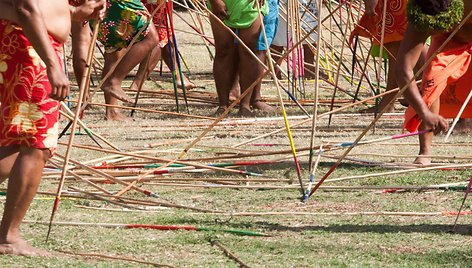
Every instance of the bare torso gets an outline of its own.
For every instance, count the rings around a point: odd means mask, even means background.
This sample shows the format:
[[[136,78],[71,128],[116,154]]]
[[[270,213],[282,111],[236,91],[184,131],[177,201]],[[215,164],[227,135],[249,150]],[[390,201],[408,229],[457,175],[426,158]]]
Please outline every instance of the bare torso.
[[[39,4],[48,33],[59,42],[63,43],[67,40],[70,30],[71,21],[69,7],[67,0],[38,0]],[[9,20],[18,24],[20,24],[17,17],[15,16],[16,12],[11,4],[11,0],[0,0],[0,18]]]

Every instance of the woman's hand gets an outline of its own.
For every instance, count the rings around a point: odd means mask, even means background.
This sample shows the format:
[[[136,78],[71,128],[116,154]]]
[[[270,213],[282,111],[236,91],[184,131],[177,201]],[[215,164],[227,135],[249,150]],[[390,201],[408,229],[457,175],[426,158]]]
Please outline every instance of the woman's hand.
[[[224,20],[228,18],[228,16],[226,6],[223,0],[212,0],[210,1],[212,9],[212,13],[222,20]]]

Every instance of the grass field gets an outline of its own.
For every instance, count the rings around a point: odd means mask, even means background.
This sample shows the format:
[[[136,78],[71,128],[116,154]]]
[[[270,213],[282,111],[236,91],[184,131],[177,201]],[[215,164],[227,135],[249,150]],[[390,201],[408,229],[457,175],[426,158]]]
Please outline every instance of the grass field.
[[[89,226],[54,225],[49,241],[45,242],[47,227],[54,199],[52,195],[38,194],[33,202],[22,227],[25,238],[35,246],[50,250],[55,256],[50,258],[5,256],[0,259],[0,267],[144,267],[143,263],[134,262],[130,259],[177,267],[238,267],[237,263],[210,242],[217,241],[250,267],[470,267],[472,252],[470,248],[472,228],[470,215],[462,215],[456,232],[450,232],[455,218],[454,212],[460,207],[465,191],[437,189],[414,189],[389,193],[382,190],[402,186],[423,186],[456,183],[466,184],[471,174],[469,169],[445,169],[392,174],[381,174],[387,172],[409,170],[418,150],[416,137],[380,142],[356,147],[349,156],[357,159],[345,160],[328,179],[371,174],[366,178],[354,178],[327,183],[323,186],[339,186],[335,189],[322,188],[306,203],[301,202],[298,180],[287,136],[284,131],[239,147],[233,145],[284,127],[279,114],[267,115],[258,114],[259,121],[237,118],[234,110],[223,123],[217,126],[188,153],[186,160],[201,164],[260,160],[277,161],[269,164],[241,166],[236,169],[263,174],[263,176],[244,176],[228,172],[201,170],[147,176],[136,185],[160,194],[156,199],[132,190],[124,194],[125,198],[142,201],[142,203],[101,201],[77,190],[97,194],[97,190],[77,179],[67,178],[56,222],[97,224]],[[134,152],[142,156],[175,159],[184,147],[200,134],[213,121],[148,112],[136,112],[133,121],[116,123],[102,120],[105,110],[96,104],[86,112],[84,121],[91,129],[102,135],[125,152]],[[189,93],[205,100],[191,99],[189,109],[192,115],[211,116],[215,110],[215,91],[211,73],[212,65],[205,48],[197,37],[179,32],[180,48],[191,70],[190,77],[201,87]],[[371,115],[350,115],[361,108],[355,107],[333,117],[329,127],[327,116],[319,120],[315,143],[332,144],[354,140],[373,119]],[[156,73],[151,76],[160,82],[147,81],[138,107],[163,111],[176,111],[168,72],[162,78]],[[450,158],[434,158],[435,164],[468,164],[472,145],[467,134],[454,134],[447,143],[440,137],[435,138],[434,155]],[[118,155],[80,148],[73,148],[71,159],[92,165],[103,163],[102,157],[111,157],[106,161],[117,160],[116,164],[147,164],[152,163],[136,157],[119,159]],[[300,149],[310,146],[311,122],[292,128],[295,145],[299,152],[303,182],[308,183],[308,151]],[[402,108],[397,107],[399,113],[386,115],[376,125],[375,131],[369,131],[363,140],[370,140],[401,133]],[[134,229],[102,226],[105,224],[188,225],[213,229],[209,231]],[[57,170],[47,169],[40,188],[40,193],[56,193],[59,175]],[[101,177],[77,168],[77,173],[111,192],[119,192],[124,186],[109,183]],[[342,151],[334,150],[324,153],[316,174],[316,180],[328,171]],[[122,180],[135,179],[146,170],[142,169],[101,170]],[[263,95],[273,106],[278,106],[275,88],[270,81],[265,81]],[[223,231],[232,229],[253,231],[270,235],[266,237],[242,236]],[[73,144],[95,146],[92,140],[82,131]],[[97,256],[78,256],[81,253],[118,256],[129,260],[112,260]],[[287,105],[290,117],[304,115],[293,105]],[[153,201],[177,204],[184,208],[155,205]],[[333,91],[324,88],[320,98],[328,100]],[[103,102],[101,92],[95,95],[94,102]],[[292,118],[289,123],[294,124],[306,118]],[[321,105],[320,112],[328,112],[328,105]],[[470,211],[471,202],[467,200],[464,211]],[[177,28],[188,29],[177,19]],[[308,91],[314,87],[310,80],[306,85]],[[65,146],[61,145],[58,152],[63,154]],[[59,142],[67,142],[68,136],[64,136]],[[348,99],[345,95],[339,94],[338,99]],[[155,144],[154,148],[144,148],[148,144]],[[306,103],[306,109],[311,111],[312,107]],[[363,92],[363,98],[371,93]]]

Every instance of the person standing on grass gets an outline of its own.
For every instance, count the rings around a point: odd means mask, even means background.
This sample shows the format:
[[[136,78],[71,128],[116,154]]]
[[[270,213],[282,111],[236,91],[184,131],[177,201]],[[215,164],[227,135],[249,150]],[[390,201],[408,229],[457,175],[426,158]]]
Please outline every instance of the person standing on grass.
[[[300,19],[300,26],[303,31],[307,33],[309,32],[318,25],[318,10],[317,6],[318,0],[298,0],[298,8]],[[271,48],[281,54],[286,46],[292,43],[295,38],[289,36],[287,31],[292,30],[287,27],[289,19],[287,19],[287,15],[282,12],[279,12],[279,23]],[[306,64],[305,67],[305,78],[312,79],[315,77],[315,69],[314,62],[315,56],[307,42],[313,42],[317,39],[317,33],[311,33],[308,38],[304,41],[302,46],[303,50],[303,59]],[[288,4],[287,0],[283,0],[282,3],[286,12],[288,8]],[[277,66],[276,70],[279,78],[281,78],[279,67]],[[275,56],[274,59],[278,61],[280,57]],[[314,42],[313,46],[317,46]],[[287,40],[289,38],[292,40]]]
[[[215,56],[213,68],[213,72],[217,91],[219,106],[216,112],[217,115],[221,114],[229,105],[229,96],[234,82],[239,74],[239,83],[242,93],[247,90],[254,91],[254,86],[249,88],[262,74],[260,65],[256,58],[240,44],[236,43],[232,34],[224,25],[235,31],[238,36],[247,47],[254,53],[256,53],[258,40],[261,30],[261,21],[258,16],[268,14],[269,8],[265,1],[253,0],[246,1],[234,0],[209,0],[208,4],[212,12],[217,18],[210,16],[210,21],[215,42]],[[240,100],[239,116],[252,116],[254,115],[251,109],[251,94],[248,94]]]
[[[355,29],[351,32],[350,44],[355,36],[359,36],[371,39],[373,45],[380,46],[383,36],[383,46],[389,56],[388,61],[388,70],[386,90],[387,92],[398,87],[395,70],[397,53],[407,28],[406,7],[409,0],[365,0],[365,13],[356,25]],[[394,108],[392,100],[395,96],[395,92],[382,96],[378,105],[361,111],[363,113],[372,113],[381,111],[386,108],[387,109],[386,112],[393,112]],[[386,5],[386,13],[384,18],[384,5]],[[386,21],[383,33],[382,32],[385,19]],[[374,55],[377,57],[383,57],[380,55]],[[390,104],[388,108],[385,107]]]
[[[151,15],[146,9],[140,0],[109,0],[108,8],[106,16],[100,24],[98,39],[105,47],[105,53],[104,57],[105,61],[102,74],[106,75],[120,58],[123,57],[114,70],[104,82],[101,88],[104,92],[105,102],[112,105],[117,105],[119,100],[131,103],[132,101],[126,94],[120,85],[124,79],[134,67],[140,63],[158,43],[158,35],[153,24],[149,23],[151,19]],[[121,121],[128,119],[121,114],[118,108],[114,107],[107,107],[105,118],[107,120]],[[134,38],[136,41],[124,56],[124,51]]]
[[[9,254],[33,256],[37,255],[44,256],[49,252],[30,246],[22,237],[20,231],[20,225],[37,191],[45,163],[54,153],[57,146],[59,101],[68,96],[69,82],[61,66],[62,44],[67,40],[70,30],[71,19],[81,20],[104,15],[105,1],[86,1],[83,5],[70,9],[67,0],[0,0],[0,63],[1,67],[0,82],[0,180],[8,180],[7,196],[0,228],[0,254]]]
[[[428,37],[432,35],[432,41],[428,54],[428,58],[434,55],[455,28],[462,22],[472,9],[472,1],[454,0],[410,0],[407,10],[408,26],[404,39],[399,49],[396,70],[397,77],[400,88],[407,86],[404,96],[410,105],[405,115],[404,127],[410,132],[418,130],[433,130],[419,136],[420,148],[419,156],[414,163],[423,164],[428,164],[432,162],[430,157],[433,133],[437,134],[448,129],[448,124],[444,117],[449,118],[456,117],[471,89],[470,84],[472,77],[472,19],[468,19],[465,23],[446,45],[433,59],[424,72],[420,90],[415,82],[410,82],[414,75],[413,68],[419,57]],[[472,106],[470,102],[462,115],[463,118],[472,118]]]
[[[256,55],[263,63],[266,59],[267,55],[267,51],[270,47],[274,39],[277,30],[278,24],[279,0],[268,0],[269,12],[265,15],[263,19],[263,23],[265,31],[265,39],[264,36],[264,32],[262,31],[260,32],[257,44]],[[251,94],[250,101],[250,107],[253,113],[255,109],[268,113],[276,110],[273,107],[263,101],[261,92],[262,82],[262,81],[256,84]],[[234,100],[240,96],[238,81],[239,83],[239,76],[236,76],[235,80],[231,89],[229,95],[230,100]],[[257,66],[261,69],[257,71],[262,74],[264,71],[262,64]],[[266,37],[269,48],[267,48],[265,41]]]
[[[133,81],[130,87],[130,89],[134,91],[138,90],[138,86],[148,77],[145,77],[146,71],[149,76],[158,63],[161,58],[165,62],[169,69],[173,66],[178,69],[175,54],[176,56],[172,38],[173,34],[168,23],[168,14],[171,15],[173,10],[173,3],[170,4],[172,10],[168,11],[166,4],[161,5],[162,1],[150,0],[141,0],[150,13],[153,13],[155,9],[161,6],[159,10],[154,15],[152,19],[158,34],[159,44],[153,48],[150,54],[140,63],[139,68]],[[177,71],[176,79],[177,87],[182,88],[185,84],[185,89],[188,90],[195,88],[196,86],[193,82],[192,83],[184,73],[183,76],[183,84],[180,76]],[[170,50],[172,50],[172,55],[170,51]]]

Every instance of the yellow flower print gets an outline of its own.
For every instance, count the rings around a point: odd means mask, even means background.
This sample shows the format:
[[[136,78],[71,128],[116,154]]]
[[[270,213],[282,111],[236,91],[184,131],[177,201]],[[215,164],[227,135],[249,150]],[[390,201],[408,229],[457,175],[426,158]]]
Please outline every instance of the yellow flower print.
[[[131,36],[134,32],[134,30],[132,26],[126,21],[121,21],[117,27],[116,29],[116,33],[121,37],[124,39],[126,39]]]
[[[39,110],[37,105],[33,103],[21,102],[18,106],[16,111],[14,113],[15,115],[12,121],[12,125],[18,126],[22,132],[31,132],[31,130],[36,130],[36,126],[35,122],[43,118],[43,114]]]
[[[45,64],[36,51],[32,46],[29,46],[28,49],[28,53],[31,58],[32,58],[34,66],[39,67],[39,65],[43,66],[45,69],[46,65]]]
[[[19,48],[18,35],[14,34],[10,35],[6,34],[4,34],[1,43],[1,49],[3,53],[9,53],[7,54],[13,55],[17,50]]]
[[[8,70],[8,66],[6,62],[5,63],[6,55],[0,55],[0,84],[3,84],[4,82],[3,73],[7,71]]]
[[[48,129],[46,135],[45,133],[45,138],[43,142],[45,148],[56,148],[57,146],[58,135],[59,129],[59,125],[57,121],[54,126]]]

